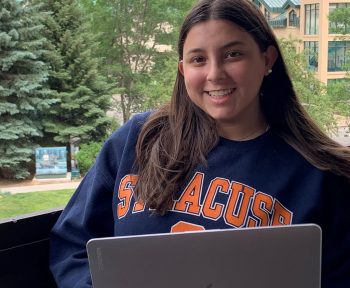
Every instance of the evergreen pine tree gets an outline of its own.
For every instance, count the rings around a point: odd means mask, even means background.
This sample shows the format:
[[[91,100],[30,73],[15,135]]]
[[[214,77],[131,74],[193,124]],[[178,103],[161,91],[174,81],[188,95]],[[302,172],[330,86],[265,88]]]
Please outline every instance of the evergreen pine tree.
[[[28,165],[34,154],[34,150],[38,137],[42,136],[42,127],[40,118],[55,100],[51,99],[52,94],[43,86],[47,80],[48,72],[47,66],[39,59],[42,55],[45,39],[41,37],[39,32],[43,27],[38,24],[38,15],[34,7],[27,5],[23,1],[9,0],[0,0],[0,7],[0,156],[0,176],[21,179],[29,176]]]
[[[53,138],[55,142],[61,143],[65,145],[69,143],[71,137],[79,137],[83,143],[91,141],[100,141],[106,137],[106,132],[111,121],[106,113],[110,105],[111,96],[109,92],[109,86],[98,70],[98,59],[94,58],[92,52],[95,47],[94,39],[94,35],[88,32],[83,12],[75,0],[43,0],[37,1],[43,4],[42,9],[51,13],[45,15],[44,25],[47,27],[45,36],[49,42],[49,47],[50,52],[46,54],[46,59],[51,65],[51,69],[49,77],[49,84],[50,88],[56,91],[59,102],[54,105],[50,111],[50,118],[44,122],[47,138]]]

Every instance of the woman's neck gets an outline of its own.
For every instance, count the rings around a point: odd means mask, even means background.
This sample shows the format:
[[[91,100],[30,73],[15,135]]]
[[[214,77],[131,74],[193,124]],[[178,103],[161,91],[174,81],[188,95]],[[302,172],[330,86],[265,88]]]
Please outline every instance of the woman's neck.
[[[254,139],[263,134],[270,128],[264,116],[262,115],[257,117],[254,119],[250,119],[250,121],[245,121],[244,123],[240,122],[228,123],[217,123],[218,131],[220,136],[230,140],[239,141],[245,141],[249,140]]]

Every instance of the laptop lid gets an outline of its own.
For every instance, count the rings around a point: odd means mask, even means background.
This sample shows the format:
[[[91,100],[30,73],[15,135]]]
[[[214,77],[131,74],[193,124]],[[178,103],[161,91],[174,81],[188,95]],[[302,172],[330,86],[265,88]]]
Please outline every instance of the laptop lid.
[[[128,288],[224,288],[232,287],[245,288],[296,288],[321,288],[321,230],[319,226],[312,224],[300,225],[219,230],[210,230],[194,232],[167,234],[160,234],[92,239],[87,244],[87,248],[92,279],[94,288],[113,288],[117,287]]]

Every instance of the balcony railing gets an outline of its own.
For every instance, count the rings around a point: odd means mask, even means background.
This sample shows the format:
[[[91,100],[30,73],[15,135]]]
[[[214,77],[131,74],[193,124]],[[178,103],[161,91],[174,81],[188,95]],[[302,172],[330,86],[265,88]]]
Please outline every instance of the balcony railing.
[[[0,287],[23,288],[23,287],[34,288],[58,288],[49,269],[49,237],[51,229],[62,211],[62,208],[53,210],[31,214],[11,219],[7,219],[0,221]]]

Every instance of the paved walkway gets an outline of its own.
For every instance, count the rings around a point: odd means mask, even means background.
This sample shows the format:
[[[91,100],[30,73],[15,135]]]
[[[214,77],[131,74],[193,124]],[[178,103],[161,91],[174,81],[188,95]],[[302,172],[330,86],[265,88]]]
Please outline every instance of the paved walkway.
[[[57,190],[68,189],[76,189],[82,180],[72,180],[69,178],[63,178],[61,179],[35,179],[31,181],[25,181],[16,183],[16,182],[4,184],[0,183],[0,193],[10,192],[11,194],[22,193],[41,191]]]
[[[0,193],[3,192],[10,192],[11,194],[22,193],[30,192],[43,191],[55,190],[72,189],[76,189],[78,186],[80,182],[79,182],[74,181],[65,183],[49,184],[32,185],[24,186],[18,186],[4,187],[0,187]]]

